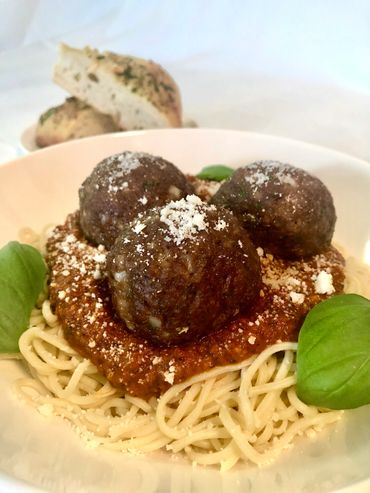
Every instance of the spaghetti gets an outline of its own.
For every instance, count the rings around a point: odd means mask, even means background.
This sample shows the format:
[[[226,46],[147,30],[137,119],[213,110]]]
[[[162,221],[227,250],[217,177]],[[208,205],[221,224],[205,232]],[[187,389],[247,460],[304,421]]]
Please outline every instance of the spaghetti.
[[[153,398],[148,401],[126,395],[113,388],[88,360],[79,356],[65,341],[62,328],[50,310],[49,301],[45,300],[40,308],[35,309],[31,318],[31,327],[22,336],[19,342],[21,353],[29,365],[34,378],[17,380],[16,386],[23,396],[43,414],[61,416],[72,422],[90,446],[101,446],[113,450],[141,452],[149,452],[164,448],[174,453],[185,452],[189,459],[200,464],[220,464],[222,469],[229,469],[240,460],[248,460],[257,464],[263,464],[274,459],[279,451],[290,443],[294,436],[317,426],[321,427],[338,419],[340,412],[320,410],[304,404],[297,398],[294,387],[295,381],[295,359],[296,343],[283,343],[272,346],[242,363],[213,369],[172,387],[158,399]]]
[[[90,447],[101,447],[112,450],[136,453],[147,453],[162,449],[174,454],[184,454],[190,461],[204,465],[217,465],[223,470],[228,470],[241,460],[262,465],[272,462],[283,449],[289,446],[297,435],[314,433],[340,418],[341,412],[308,406],[298,399],[295,389],[295,358],[297,343],[288,342],[275,344],[241,363],[216,368],[195,376],[184,382],[173,386],[159,398],[143,399],[126,395],[113,387],[88,359],[81,357],[65,340],[62,327],[50,308],[50,303],[45,294],[31,314],[30,327],[21,337],[19,343],[20,351],[30,370],[32,377],[17,380],[16,388],[20,395],[45,416],[58,415],[70,422]],[[369,273],[353,259],[348,261],[346,290],[367,296]],[[33,244],[40,248],[40,238],[29,236]]]

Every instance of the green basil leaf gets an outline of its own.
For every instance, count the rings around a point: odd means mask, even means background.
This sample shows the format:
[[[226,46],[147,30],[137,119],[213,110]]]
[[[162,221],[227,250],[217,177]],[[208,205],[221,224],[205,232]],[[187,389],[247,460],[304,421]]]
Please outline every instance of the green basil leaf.
[[[354,408],[370,403],[370,300],[356,294],[345,294],[336,296],[320,303],[311,310],[305,320],[299,335],[297,357],[297,393],[301,400],[309,404],[334,409],[345,409]]]
[[[211,165],[203,168],[196,176],[201,179],[207,180],[218,181],[222,181],[230,177],[234,173],[234,169],[224,165]]]
[[[47,269],[41,254],[36,249],[31,246],[14,241],[11,241],[0,250],[0,352],[6,352],[10,353],[19,351],[18,342],[20,336],[28,326],[30,314],[43,287]]]

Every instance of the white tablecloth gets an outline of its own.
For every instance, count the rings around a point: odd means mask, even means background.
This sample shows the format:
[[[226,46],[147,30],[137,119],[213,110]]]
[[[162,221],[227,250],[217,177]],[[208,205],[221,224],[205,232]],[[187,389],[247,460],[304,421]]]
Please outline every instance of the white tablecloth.
[[[242,129],[294,138],[334,148],[370,161],[370,4],[367,0],[308,2],[263,0],[259,2],[236,0],[186,0],[146,0],[142,2],[107,0],[100,2],[81,0],[61,2],[46,0],[0,0],[0,161],[16,156],[20,137],[25,128],[35,123],[39,115],[49,107],[61,103],[66,94],[51,81],[51,72],[59,40],[81,47],[85,45],[151,58],[165,66],[178,82],[181,90],[185,115],[195,120],[199,126]]]

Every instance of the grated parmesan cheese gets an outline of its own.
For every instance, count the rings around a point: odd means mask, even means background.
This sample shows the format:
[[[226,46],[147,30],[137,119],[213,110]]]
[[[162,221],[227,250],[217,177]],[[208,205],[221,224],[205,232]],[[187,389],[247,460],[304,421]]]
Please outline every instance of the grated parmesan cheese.
[[[254,345],[256,340],[256,336],[252,336],[252,335],[248,337],[248,343],[252,345]]]
[[[225,229],[227,225],[225,221],[221,219],[220,218],[214,227],[215,230],[220,231]]]
[[[164,380],[172,385],[173,385],[174,381],[175,373],[175,369],[174,362],[172,359],[169,363],[169,366],[168,371],[164,372]]]
[[[62,300],[66,297],[66,293],[63,289],[62,291],[59,291],[58,293],[58,297],[61,301]]]
[[[318,275],[313,275],[313,279],[315,282],[315,292],[319,294],[331,294],[335,292],[335,289],[333,285],[333,279],[332,274],[330,274],[325,271],[320,271]]]
[[[147,226],[139,221],[137,221],[135,225],[131,230],[137,234],[140,234],[145,228]]]
[[[289,294],[290,297],[293,303],[300,304],[301,304],[304,302],[305,296],[304,294],[295,292],[296,291],[291,291]]]
[[[147,197],[144,196],[138,199],[138,201],[144,205],[146,205],[148,201]]]
[[[54,408],[52,404],[50,403],[44,403],[38,407],[38,411],[41,412],[39,413],[46,417],[50,417],[53,416],[54,412]]]
[[[188,239],[193,239],[199,232],[207,229],[208,225],[205,212],[212,210],[216,210],[215,206],[203,203],[201,199],[194,195],[189,195],[185,198],[178,201],[172,201],[160,210],[160,221],[164,223],[168,228],[169,235],[166,238],[167,241],[173,241],[176,245],[180,245],[183,240]]]

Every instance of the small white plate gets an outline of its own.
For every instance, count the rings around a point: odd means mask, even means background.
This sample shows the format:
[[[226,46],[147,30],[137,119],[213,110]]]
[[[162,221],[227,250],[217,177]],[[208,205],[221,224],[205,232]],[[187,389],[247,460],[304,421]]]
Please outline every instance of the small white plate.
[[[232,472],[221,474],[215,469],[194,468],[179,461],[174,461],[165,455],[146,457],[130,457],[101,450],[87,450],[70,427],[57,419],[44,417],[17,400],[11,390],[11,382],[24,371],[15,361],[0,361],[0,386],[2,390],[0,404],[0,468],[0,491],[32,491],[17,481],[22,480],[49,491],[98,492],[204,492],[267,492],[321,493],[344,490],[358,493],[370,491],[370,406],[347,412],[335,431],[319,435],[316,441],[301,439],[273,465],[260,469],[254,466],[242,465]],[[77,192],[80,184],[102,158],[124,150],[144,151],[163,156],[187,172],[194,173],[205,165],[219,163],[237,166],[262,159],[274,159],[300,166],[321,178],[333,194],[338,218],[335,237],[349,252],[370,263],[370,219],[369,210],[370,164],[334,151],[295,141],[244,132],[200,129],[178,129],[117,133],[78,140],[41,150],[0,166],[0,207],[1,211],[0,246],[17,236],[17,230],[26,225],[40,231],[44,224],[62,222],[67,214],[78,207]]]
[[[19,150],[21,155],[41,149],[36,143],[35,139],[36,131],[37,124],[36,123],[26,128],[22,133],[18,145]],[[190,118],[185,117],[183,121],[183,128],[196,128],[197,126],[196,122]]]
[[[33,124],[25,129],[22,133],[20,139],[18,146],[21,153],[22,154],[27,154],[36,150],[40,149],[37,145],[35,140],[36,128],[37,124]]]

